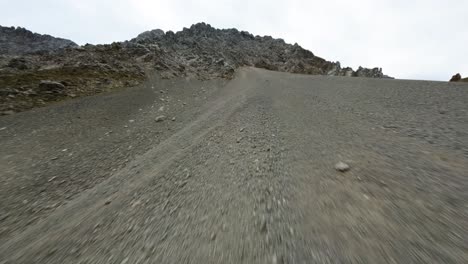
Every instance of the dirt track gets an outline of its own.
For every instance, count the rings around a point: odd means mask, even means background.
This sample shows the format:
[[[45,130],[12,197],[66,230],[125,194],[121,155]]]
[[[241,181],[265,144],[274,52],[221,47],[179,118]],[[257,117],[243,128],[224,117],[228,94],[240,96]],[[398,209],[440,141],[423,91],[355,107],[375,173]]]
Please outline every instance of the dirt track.
[[[197,81],[185,79],[163,80],[153,77],[143,86],[125,91],[74,100],[31,111],[0,118],[0,263],[467,263],[468,257],[468,84],[298,75],[247,68],[239,71],[233,81]],[[352,169],[344,174],[335,170],[333,165],[340,161],[348,163]],[[155,118],[162,114],[168,118],[156,123]]]

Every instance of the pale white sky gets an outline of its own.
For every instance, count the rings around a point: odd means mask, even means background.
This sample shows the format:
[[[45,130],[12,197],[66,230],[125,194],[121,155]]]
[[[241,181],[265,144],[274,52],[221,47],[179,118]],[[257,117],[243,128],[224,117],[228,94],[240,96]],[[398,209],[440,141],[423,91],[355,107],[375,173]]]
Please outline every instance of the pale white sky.
[[[384,73],[398,78],[440,80],[446,80],[459,71],[464,76],[468,76],[468,0],[344,0],[310,1],[292,0],[283,1],[275,0],[201,0],[197,1],[163,0],[0,0],[0,26],[23,26],[35,32],[71,39],[79,44],[91,43],[95,44],[126,40],[134,37],[144,31],[157,28],[176,31],[198,22],[206,22],[217,28],[235,28],[248,31],[256,35],[270,35],[276,38],[281,38],[292,44],[296,42],[313,53],[328,60],[340,61],[343,66],[383,67]]]

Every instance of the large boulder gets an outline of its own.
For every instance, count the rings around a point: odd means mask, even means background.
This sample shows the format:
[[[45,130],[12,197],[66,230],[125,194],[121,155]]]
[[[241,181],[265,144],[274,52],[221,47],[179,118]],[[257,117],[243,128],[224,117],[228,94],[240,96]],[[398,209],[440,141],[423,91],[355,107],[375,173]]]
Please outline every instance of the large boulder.
[[[451,79],[450,78],[450,82],[459,82],[462,78],[460,74],[458,73],[454,75],[453,75]]]
[[[38,88],[39,88],[39,92],[45,93],[56,94],[65,94],[65,85],[59,82],[47,80],[44,80],[40,82]]]

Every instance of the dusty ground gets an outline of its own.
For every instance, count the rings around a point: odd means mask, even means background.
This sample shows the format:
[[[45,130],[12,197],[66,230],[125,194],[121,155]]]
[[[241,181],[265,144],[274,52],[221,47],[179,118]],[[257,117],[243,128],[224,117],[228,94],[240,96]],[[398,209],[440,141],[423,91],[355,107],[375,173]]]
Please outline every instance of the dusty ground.
[[[188,79],[160,80],[155,76],[142,86],[114,93],[72,100],[22,113],[0,117],[0,263],[467,263],[468,256],[468,84],[295,75],[249,68],[240,70],[233,81],[196,81]],[[351,171],[340,173],[333,168],[339,160],[351,165]],[[156,122],[155,117],[166,115],[166,120]]]

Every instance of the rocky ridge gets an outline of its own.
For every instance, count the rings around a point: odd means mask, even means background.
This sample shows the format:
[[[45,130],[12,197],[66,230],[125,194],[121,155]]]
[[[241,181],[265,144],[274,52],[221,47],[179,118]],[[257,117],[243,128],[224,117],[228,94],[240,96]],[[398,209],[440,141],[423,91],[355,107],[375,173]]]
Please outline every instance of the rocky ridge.
[[[176,33],[169,31],[165,33],[159,29],[145,32],[123,45],[128,46],[136,45],[148,48],[158,48],[167,53],[173,54],[174,59],[183,67],[185,71],[191,72],[193,68],[204,73],[213,73],[217,72],[223,76],[225,72],[229,72],[236,68],[244,66],[253,66],[271,70],[295,73],[361,77],[390,78],[383,74],[381,68],[366,69],[361,67],[356,71],[348,67],[342,68],[339,62],[331,62],[316,56],[311,52],[301,47],[297,43],[293,45],[285,43],[283,39],[275,39],[270,36],[254,36],[248,32],[235,29],[216,29],[205,23],[198,23],[189,28],[185,28],[181,31]],[[160,65],[164,69],[164,65]]]
[[[2,39],[7,39],[0,55],[0,114],[9,114],[69,98],[90,95],[114,89],[137,85],[146,79],[146,72],[156,71],[165,79],[179,76],[196,78],[203,80],[217,78],[231,78],[238,67],[251,66],[271,70],[295,73],[340,76],[387,78],[380,68],[369,69],[360,67],[356,71],[348,67],[342,68],[339,62],[331,62],[317,56],[297,44],[287,44],[281,39],[275,39],[269,36],[255,36],[247,32],[234,29],[216,29],[205,23],[199,23],[175,33],[171,31],[153,30],[142,33],[132,40],[103,45],[90,45],[78,46],[72,42],[43,35],[35,34],[20,28],[2,28]],[[62,86],[55,84],[49,91],[43,82],[59,82]],[[7,48],[16,42],[22,42],[15,48]]]
[[[32,32],[24,28],[18,27],[4,27],[0,26],[0,55],[6,54],[11,55],[19,55],[37,52],[46,52],[64,48],[68,47],[79,46],[71,40],[61,38],[57,38],[49,35],[44,35]]]

